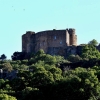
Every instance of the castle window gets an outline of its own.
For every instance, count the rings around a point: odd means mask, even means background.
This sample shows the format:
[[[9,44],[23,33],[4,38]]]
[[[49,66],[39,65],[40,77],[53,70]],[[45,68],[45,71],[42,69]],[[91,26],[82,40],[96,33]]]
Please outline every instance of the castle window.
[[[60,41],[60,44],[62,44],[62,41]]]
[[[56,39],[56,36],[54,36],[54,39]]]
[[[41,42],[40,45],[41,47]]]
[[[43,45],[45,45],[45,42],[43,42]]]

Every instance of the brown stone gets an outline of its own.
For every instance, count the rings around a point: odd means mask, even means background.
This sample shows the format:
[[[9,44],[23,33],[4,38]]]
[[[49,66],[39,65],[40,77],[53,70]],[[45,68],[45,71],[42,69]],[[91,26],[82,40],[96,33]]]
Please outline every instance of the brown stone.
[[[67,29],[65,30],[53,30],[43,31],[36,33],[31,31],[27,31],[26,34],[22,35],[22,52],[28,52],[26,53],[31,52],[36,52],[40,50],[41,49],[42,49],[46,52],[44,53],[48,53],[52,52],[53,56],[56,52],[57,53],[56,51],[58,50],[58,54],[63,55],[64,55],[65,50],[64,52],[64,50],[69,46],[73,46],[72,45],[76,46],[77,44],[77,35],[75,33],[75,29]],[[53,49],[56,48],[55,50]]]

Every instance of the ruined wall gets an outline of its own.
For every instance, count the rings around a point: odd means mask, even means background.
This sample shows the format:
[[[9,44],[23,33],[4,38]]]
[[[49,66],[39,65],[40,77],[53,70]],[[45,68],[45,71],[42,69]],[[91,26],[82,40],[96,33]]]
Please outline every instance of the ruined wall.
[[[50,47],[48,48],[48,52],[47,53],[51,55],[58,55],[66,57],[65,58],[69,56],[70,55],[81,55],[82,51],[82,46],[66,46],[66,48],[60,47]]]
[[[66,31],[64,30],[55,30],[48,32],[48,47],[63,47],[67,46],[66,41]]]
[[[47,45],[48,47],[47,38],[47,34],[44,32],[40,32],[36,34],[35,37],[36,41],[35,42],[36,46],[35,44],[35,50],[36,52],[40,50],[41,49],[43,49],[46,53]]]
[[[64,47],[65,48],[67,46],[66,41],[66,30],[54,30],[52,31],[47,31],[39,32],[35,35],[36,41],[35,42],[36,44],[35,51],[37,51],[41,49],[43,49],[46,53],[49,46],[50,47]]]

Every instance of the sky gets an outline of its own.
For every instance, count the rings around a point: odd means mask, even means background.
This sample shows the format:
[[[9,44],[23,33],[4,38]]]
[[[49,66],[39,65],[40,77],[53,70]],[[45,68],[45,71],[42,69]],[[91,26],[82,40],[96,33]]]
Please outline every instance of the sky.
[[[77,43],[80,44],[87,43],[93,39],[95,39],[100,43],[100,0],[0,0],[0,55],[5,54],[7,57],[7,59],[11,59],[11,55],[16,51],[22,52],[22,43],[21,39],[22,35],[26,33],[26,31],[32,31],[36,32],[48,30],[57,29],[75,28],[76,29],[77,39],[78,39]]]

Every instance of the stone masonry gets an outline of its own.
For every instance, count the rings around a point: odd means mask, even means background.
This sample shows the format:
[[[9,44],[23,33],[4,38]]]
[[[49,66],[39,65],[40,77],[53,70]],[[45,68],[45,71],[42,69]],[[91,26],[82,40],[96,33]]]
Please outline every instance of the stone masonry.
[[[26,53],[33,52],[35,53],[41,49],[43,49],[45,52],[46,53],[53,55],[60,55],[65,56],[66,54],[66,50],[72,48],[70,49],[75,50],[72,52],[76,52],[75,49],[77,46],[77,35],[75,33],[75,29],[69,28],[71,29],[62,30],[58,30],[52,29],[54,30],[43,31],[36,33],[31,31],[27,31],[25,35],[24,33],[22,36],[22,52],[28,52]]]

